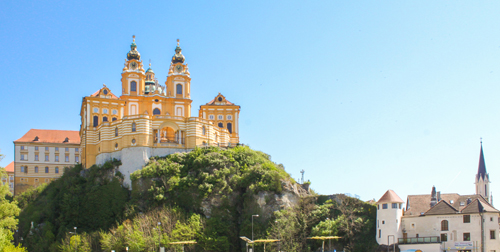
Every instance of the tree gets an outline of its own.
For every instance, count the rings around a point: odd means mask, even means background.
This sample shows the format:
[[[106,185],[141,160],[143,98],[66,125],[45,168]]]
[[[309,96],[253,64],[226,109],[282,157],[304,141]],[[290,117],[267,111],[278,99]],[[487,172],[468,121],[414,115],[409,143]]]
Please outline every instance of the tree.
[[[20,210],[15,201],[11,202],[5,197],[11,195],[8,184],[5,184],[0,184],[0,251],[4,251],[7,247],[11,247],[11,242],[13,239],[13,234],[12,230],[17,227],[18,221],[15,217],[19,215]],[[4,168],[0,167],[0,178],[8,178],[7,174]],[[0,154],[0,160],[4,157]]]

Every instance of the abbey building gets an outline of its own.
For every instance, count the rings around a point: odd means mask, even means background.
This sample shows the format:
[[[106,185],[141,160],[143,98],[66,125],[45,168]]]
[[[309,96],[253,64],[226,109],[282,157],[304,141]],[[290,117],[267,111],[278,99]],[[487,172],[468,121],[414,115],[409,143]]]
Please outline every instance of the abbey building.
[[[207,146],[212,145],[224,147],[233,146],[239,143],[238,123],[240,107],[229,101],[221,93],[217,94],[213,100],[200,106],[198,118],[191,116],[191,82],[190,73],[178,41],[164,85],[160,84],[156,77],[151,65],[145,71],[141,56],[137,49],[134,35],[134,40],[127,55],[121,75],[121,97],[117,95],[105,85],[94,93],[82,99],[80,135],[81,139],[81,161],[84,167],[88,168],[95,164],[101,164],[115,157],[123,162],[120,171],[126,176],[126,182],[130,182],[129,178],[131,173],[141,168],[153,156],[163,156],[177,152],[187,152],[198,146]]]

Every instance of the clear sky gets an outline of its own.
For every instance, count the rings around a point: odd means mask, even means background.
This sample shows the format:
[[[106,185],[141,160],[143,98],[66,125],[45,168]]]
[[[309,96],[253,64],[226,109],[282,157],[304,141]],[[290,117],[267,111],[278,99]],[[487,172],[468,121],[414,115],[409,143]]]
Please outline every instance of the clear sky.
[[[193,115],[197,115],[199,106],[211,100],[220,92],[230,101],[241,106],[240,141],[271,155],[274,162],[282,163],[296,180],[303,169],[314,190],[322,194],[346,193],[357,194],[364,200],[380,198],[387,189],[394,189],[404,200],[408,194],[429,194],[433,185],[443,193],[474,194],[474,176],[477,171],[481,136],[483,143],[487,170],[491,177],[493,195],[500,195],[500,17],[499,1],[108,1],[2,1],[0,5],[1,87],[0,110],[0,148],[5,157],[0,166],[5,166],[13,160],[13,142],[32,128],[79,130],[81,100],[106,84],[115,94],[121,95],[121,71],[134,34],[144,63],[150,61],[160,83],[165,80],[178,37],[192,76]]]

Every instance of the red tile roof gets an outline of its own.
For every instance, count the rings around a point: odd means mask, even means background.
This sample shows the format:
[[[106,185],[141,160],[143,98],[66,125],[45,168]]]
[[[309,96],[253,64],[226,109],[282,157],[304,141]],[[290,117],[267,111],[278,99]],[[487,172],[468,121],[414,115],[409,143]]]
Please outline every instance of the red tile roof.
[[[28,142],[39,143],[52,143],[75,144],[80,144],[80,140],[79,131],[59,130],[52,130],[34,129],[30,129],[25,135],[14,142],[15,143],[19,143],[23,142],[24,143]]]
[[[377,203],[404,203],[404,201],[392,190],[388,190],[379,200]]]
[[[14,162],[12,162],[6,166],[5,169],[7,172],[14,172]]]

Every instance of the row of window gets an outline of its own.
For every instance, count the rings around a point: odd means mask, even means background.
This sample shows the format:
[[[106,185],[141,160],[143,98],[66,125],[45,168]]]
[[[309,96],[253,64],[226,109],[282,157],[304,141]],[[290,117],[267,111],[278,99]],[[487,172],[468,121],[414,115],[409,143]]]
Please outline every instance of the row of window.
[[[21,166],[20,168],[20,172],[23,173],[28,173],[28,167],[26,166]],[[38,166],[35,166],[34,169],[34,173],[39,173],[39,170]],[[50,168],[49,167],[45,167],[45,173],[49,173],[50,172]],[[57,167],[55,167],[55,173],[59,173],[59,168]]]
[[[441,242],[445,242],[448,241],[448,235],[447,233],[443,233],[440,235],[441,241]],[[471,236],[470,233],[463,233],[463,241],[469,241],[471,240]],[[492,240],[496,240],[496,231],[494,230],[490,230],[490,239]]]
[[[20,181],[23,182],[27,182],[30,180],[27,178],[20,178]],[[47,178],[46,177],[45,182],[48,182],[52,179],[48,178]],[[35,182],[39,182],[39,179],[37,178],[34,179]]]
[[[24,161],[28,161],[28,155],[24,154],[21,154],[20,156],[20,160]],[[39,161],[39,155],[37,154],[35,154],[34,159],[34,161]],[[69,155],[65,155],[65,162],[70,162]],[[55,155],[55,162],[59,162],[59,155]],[[75,155],[75,162],[78,163],[79,161],[79,156]],[[45,161],[48,162],[49,160],[49,155],[45,155]]]
[[[223,120],[224,116],[222,115],[218,115],[217,118],[219,120]],[[232,120],[232,115],[228,115],[226,116],[227,120]],[[215,116],[213,115],[209,115],[209,119],[212,120],[214,120]]]
[[[103,114],[108,114],[109,110],[105,108],[102,109]],[[112,115],[117,115],[118,113],[119,112],[115,109],[112,110]],[[93,112],[95,113],[99,113],[99,108],[93,108]]]
[[[402,204],[401,203],[397,204],[399,203],[392,203],[392,209],[400,209],[402,208]],[[382,204],[382,209],[388,209],[388,205],[389,204],[386,203]],[[379,208],[377,209],[380,209],[380,205],[376,206]]]
[[[22,150],[26,150],[29,148],[26,146],[20,146],[20,149]],[[65,152],[69,152],[70,147],[65,147]],[[35,146],[35,151],[39,151],[39,146]],[[45,151],[49,151],[49,147],[45,147]],[[59,147],[55,147],[55,151],[59,151]],[[79,148],[75,148],[75,152],[78,152],[79,150]]]
[[[232,133],[232,123],[227,123],[227,130],[230,132],[228,133]],[[206,135],[206,130],[205,126],[202,126],[202,135]],[[218,125],[219,128],[223,128],[224,126],[222,122],[219,122]]]

